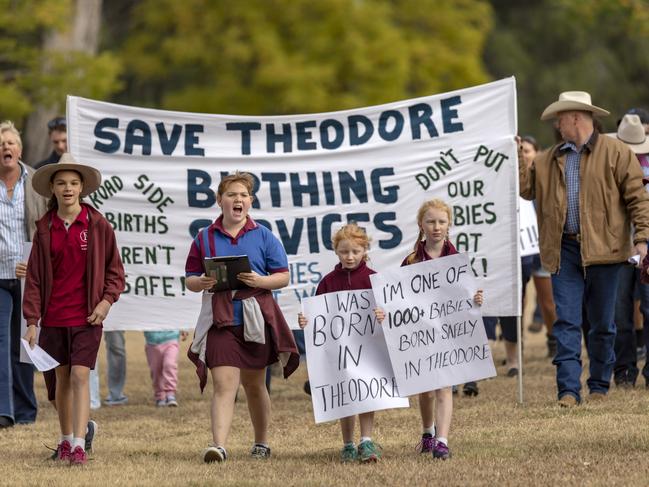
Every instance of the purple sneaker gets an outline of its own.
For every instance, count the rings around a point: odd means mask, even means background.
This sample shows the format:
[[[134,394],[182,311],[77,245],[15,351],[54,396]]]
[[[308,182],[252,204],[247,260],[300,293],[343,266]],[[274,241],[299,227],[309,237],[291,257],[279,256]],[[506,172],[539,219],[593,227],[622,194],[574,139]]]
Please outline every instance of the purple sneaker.
[[[451,457],[451,453],[448,447],[445,443],[439,441],[435,441],[435,445],[432,452],[433,458],[445,460],[449,459]]]
[[[434,452],[436,441],[432,435],[428,433],[424,433],[420,441],[416,447],[416,451],[423,454],[426,454]]]

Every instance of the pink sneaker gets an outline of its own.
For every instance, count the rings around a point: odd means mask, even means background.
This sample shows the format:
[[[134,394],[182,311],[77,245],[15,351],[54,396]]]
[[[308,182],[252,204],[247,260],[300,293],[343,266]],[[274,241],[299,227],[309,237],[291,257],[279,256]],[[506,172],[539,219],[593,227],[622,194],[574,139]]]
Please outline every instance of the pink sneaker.
[[[85,465],[87,462],[87,455],[81,446],[77,446],[72,452],[70,456],[70,466],[79,465]]]
[[[58,444],[54,458],[52,459],[64,461],[69,461],[71,457],[71,445],[69,441],[65,440]]]

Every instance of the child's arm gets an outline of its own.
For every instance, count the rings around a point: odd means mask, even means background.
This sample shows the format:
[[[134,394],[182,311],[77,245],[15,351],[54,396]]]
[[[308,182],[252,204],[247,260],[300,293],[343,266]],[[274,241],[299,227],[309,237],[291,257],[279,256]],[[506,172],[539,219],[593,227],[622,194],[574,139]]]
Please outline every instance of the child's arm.
[[[27,263],[25,262],[18,262],[16,265],[15,270],[15,274],[16,278],[20,279],[26,277],[27,271]]]
[[[193,275],[186,278],[186,287],[191,291],[196,292],[200,292],[212,288],[216,283],[216,279],[212,277],[207,276],[204,274],[200,276]]]
[[[375,317],[380,325],[385,318],[385,314],[383,310],[380,308],[378,307],[374,309]]]
[[[88,316],[87,320],[90,325],[101,325],[107,316],[109,311],[111,307],[111,303],[106,299],[102,299],[95,307],[92,313]]]
[[[260,288],[270,290],[280,289],[288,285],[289,281],[289,272],[278,272],[264,276],[260,275],[253,271],[249,272],[237,274],[237,279],[243,282],[248,286],[254,288]]]
[[[482,289],[478,289],[476,292],[476,294],[474,296],[474,303],[480,306],[483,304],[484,300],[483,295],[483,291]]]
[[[304,329],[307,324],[307,319],[302,313],[298,313],[298,323],[301,329]]]
[[[29,347],[33,349],[36,343],[36,326],[34,325],[30,325],[28,326],[27,326],[25,335],[22,337],[29,343]]]

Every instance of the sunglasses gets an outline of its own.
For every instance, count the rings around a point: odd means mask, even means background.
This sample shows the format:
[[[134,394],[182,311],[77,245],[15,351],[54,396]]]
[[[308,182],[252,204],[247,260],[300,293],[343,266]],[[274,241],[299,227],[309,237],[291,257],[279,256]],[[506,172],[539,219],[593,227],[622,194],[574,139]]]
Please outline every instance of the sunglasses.
[[[67,123],[66,118],[62,117],[58,117],[51,120],[47,123],[47,126],[49,130],[53,130],[57,127],[66,127]]]

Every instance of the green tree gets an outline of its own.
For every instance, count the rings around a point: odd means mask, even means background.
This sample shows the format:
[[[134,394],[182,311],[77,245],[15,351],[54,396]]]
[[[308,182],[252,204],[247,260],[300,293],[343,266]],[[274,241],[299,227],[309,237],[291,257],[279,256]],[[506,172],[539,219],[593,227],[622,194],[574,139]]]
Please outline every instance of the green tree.
[[[612,116],[602,119],[606,130],[614,131],[618,119],[632,106],[649,107],[649,92],[647,88],[647,74],[649,70],[649,3],[643,0],[584,0],[577,2],[566,0],[543,0],[535,2],[492,0],[496,18],[495,27],[489,37],[485,51],[485,61],[491,74],[496,77],[515,75],[517,79],[520,133],[535,133],[546,146],[553,141],[552,130],[538,119],[545,106],[556,100],[560,91],[581,90],[590,92],[594,103],[610,111]]]
[[[88,48],[88,39],[76,41],[73,26],[86,23],[87,19],[79,18],[91,3],[97,3],[101,8],[101,0],[0,0],[0,71],[2,75],[0,86],[0,112],[3,119],[11,119],[20,127],[29,125],[28,117],[32,118],[34,128],[24,134],[26,161],[35,162],[43,153],[30,152],[30,141],[35,143],[46,137],[45,121],[48,115],[65,112],[65,95],[73,94],[95,98],[104,98],[119,88],[120,63],[116,55],[105,52],[98,55]]]
[[[185,0],[146,0],[137,3],[122,0],[121,11],[130,10],[130,21],[127,27],[120,25],[108,37],[121,43],[121,56],[125,63],[126,89],[117,96],[122,102],[187,111],[242,114],[278,114],[337,110],[388,102],[408,97],[427,95],[489,81],[481,59],[484,42],[491,25],[491,8],[485,0],[248,0]]]

